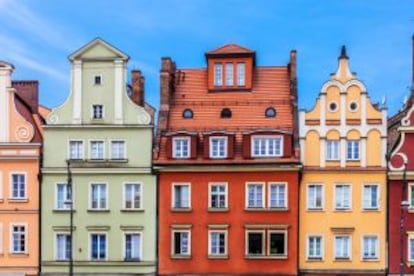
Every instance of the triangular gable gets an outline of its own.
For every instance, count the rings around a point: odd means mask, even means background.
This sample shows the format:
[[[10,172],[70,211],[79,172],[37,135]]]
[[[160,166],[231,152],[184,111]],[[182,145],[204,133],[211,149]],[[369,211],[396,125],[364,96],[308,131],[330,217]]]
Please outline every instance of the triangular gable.
[[[97,59],[108,58],[110,59],[115,58],[119,58],[124,60],[128,60],[129,56],[107,42],[100,38],[96,38],[70,55],[69,58],[72,61],[76,59]]]
[[[213,50],[209,51],[206,53],[207,55],[226,54],[254,54],[254,51],[236,44],[227,44]]]

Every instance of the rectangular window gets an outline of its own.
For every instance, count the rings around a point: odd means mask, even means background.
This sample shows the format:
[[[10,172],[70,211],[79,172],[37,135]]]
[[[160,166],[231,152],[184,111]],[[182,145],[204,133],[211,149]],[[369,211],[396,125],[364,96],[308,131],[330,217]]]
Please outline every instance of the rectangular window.
[[[363,239],[363,259],[378,259],[378,238],[375,236],[364,236]]]
[[[240,86],[245,86],[245,63],[238,63],[237,66],[237,85]]]
[[[274,256],[283,256],[287,255],[287,244],[286,233],[285,231],[281,231],[269,230],[268,233],[268,241],[269,255]]]
[[[246,230],[246,255],[257,256],[266,256],[283,257],[287,256],[287,232],[283,230],[275,230],[269,229],[255,230],[249,229],[251,230]]]
[[[70,208],[71,200],[71,194],[68,187],[67,183],[57,183],[56,186],[56,209],[68,209]]]
[[[15,173],[11,174],[11,199],[26,199],[26,174],[22,173]]]
[[[414,183],[409,183],[408,186],[408,197],[409,207],[410,209],[414,208]]]
[[[414,237],[412,236],[410,236],[408,240],[408,261],[413,262],[414,260]]]
[[[225,71],[226,77],[226,86],[232,86],[234,85],[233,64],[231,63],[226,63],[226,68],[225,66],[226,73]]]
[[[311,184],[307,186],[307,209],[309,210],[322,209],[323,207],[323,186],[319,184]]]
[[[287,208],[287,195],[286,184],[284,183],[271,183],[269,186],[269,207],[272,208]]]
[[[227,156],[227,137],[211,137],[209,138],[210,148],[210,158],[226,158]]]
[[[127,209],[141,209],[142,207],[142,191],[141,184],[135,183],[126,183],[124,186],[124,208]]]
[[[308,239],[307,253],[308,259],[322,259],[322,237],[320,236],[309,236]]]
[[[222,255],[226,255],[227,253],[227,231],[211,230],[213,231],[209,231],[209,255],[219,256]]]
[[[191,239],[190,235],[190,231],[186,230],[174,230],[173,233],[173,238],[172,251],[173,255],[190,255],[190,246],[191,244],[190,239]]]
[[[217,86],[221,86],[223,85],[223,81],[222,65],[221,63],[216,63],[214,66],[214,85]]]
[[[260,183],[256,184],[247,184],[247,193],[246,197],[247,199],[247,203],[246,201],[247,208],[264,208],[264,184]]]
[[[26,226],[24,225],[11,225],[11,253],[14,254],[19,254],[26,253],[27,251],[26,230]]]
[[[264,231],[248,231],[247,236],[247,255],[264,255],[265,253],[265,240],[264,242],[265,235]]]
[[[56,239],[55,243],[56,249],[56,260],[61,261],[68,260],[70,259],[71,249],[71,244],[70,235],[65,233],[63,235],[62,233],[56,235]]]
[[[335,249],[334,247],[335,257],[337,259],[350,259],[350,236],[344,235],[340,235],[342,236],[335,236]]]
[[[253,136],[252,139],[252,156],[255,157],[275,157],[282,156],[282,137],[280,136],[275,136],[263,137]]]
[[[373,185],[369,184],[371,185],[364,185],[363,188],[363,208],[366,209],[378,209],[379,207],[379,189],[378,185]]]
[[[191,195],[190,190],[190,185],[188,184],[173,184],[173,208],[184,209],[188,209],[191,207],[191,203],[190,199]]]
[[[92,113],[92,118],[95,119],[103,119],[104,115],[104,106],[102,105],[93,105],[92,108],[93,108]]]
[[[327,140],[326,145],[326,159],[329,160],[339,160],[339,141],[335,140]]]
[[[125,141],[111,141],[111,159],[116,160],[122,160],[126,159],[126,154]]]
[[[347,160],[358,160],[360,159],[359,154],[359,141],[357,140],[351,140],[347,141]]]
[[[107,185],[104,183],[95,183],[91,184],[91,206],[90,204],[91,209],[107,209]]]
[[[106,236],[105,232],[100,234],[92,234],[90,235],[91,249],[90,254],[91,260],[95,261],[99,261],[107,259],[106,258],[107,252],[107,243]]]
[[[94,84],[97,85],[101,85],[102,83],[102,76],[100,75],[95,75],[94,78]]]
[[[336,185],[335,186],[335,196],[334,194],[335,202],[335,209],[338,210],[347,210],[351,208],[351,189],[350,185],[338,184]]]
[[[173,158],[182,158],[182,159],[191,157],[190,156],[190,137],[174,137],[173,140]]]
[[[227,184],[225,183],[210,183],[209,187],[210,191],[210,203],[209,207],[212,208],[227,208]]]
[[[104,158],[104,141],[90,141],[90,159],[95,160],[103,160]]]
[[[83,159],[83,141],[69,141],[69,159],[72,160],[79,160]]]
[[[142,240],[141,233],[129,233],[125,234],[125,241],[124,256],[125,260],[130,261],[140,261],[142,258],[141,254],[142,246]]]

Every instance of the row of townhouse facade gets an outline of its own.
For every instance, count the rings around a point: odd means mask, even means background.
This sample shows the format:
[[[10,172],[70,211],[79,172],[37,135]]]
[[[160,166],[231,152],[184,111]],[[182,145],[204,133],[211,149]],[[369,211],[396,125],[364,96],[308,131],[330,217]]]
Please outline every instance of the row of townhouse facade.
[[[414,156],[414,90],[399,112],[388,120],[386,108],[372,102],[365,86],[350,69],[345,46],[341,50],[337,69],[323,85],[312,110],[298,110],[296,51],[291,51],[287,66],[258,66],[255,52],[235,44],[228,44],[205,53],[206,68],[178,68],[171,58],[161,58],[159,121],[155,127],[155,109],[145,102],[144,78],[139,70],[133,70],[128,85],[128,55],[98,37],[70,55],[71,71],[71,89],[69,98],[60,106],[50,110],[38,104],[38,83],[34,81],[12,81],[13,65],[0,61],[0,275],[239,275],[243,274],[298,275],[414,275]]]

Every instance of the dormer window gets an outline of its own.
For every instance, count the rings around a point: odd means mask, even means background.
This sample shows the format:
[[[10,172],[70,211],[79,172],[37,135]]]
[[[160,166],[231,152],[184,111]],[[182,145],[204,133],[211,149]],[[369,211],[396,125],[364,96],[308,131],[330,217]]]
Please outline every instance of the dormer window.
[[[226,86],[232,86],[234,85],[233,74],[234,76],[233,68],[233,64],[231,63],[226,63],[226,69],[225,73],[226,77]]]
[[[245,63],[237,63],[237,82],[238,86],[245,86],[246,81],[245,80],[246,76],[245,71]]]
[[[232,117],[232,113],[230,109],[229,108],[225,108],[223,109],[222,109],[220,117],[223,118],[230,118]]]
[[[216,63],[214,66],[214,85],[217,86],[222,86],[222,79],[223,75],[222,68],[222,64],[220,63]]]
[[[190,149],[191,151],[190,137],[174,137],[173,140],[173,158],[182,159],[190,158]]]
[[[100,75],[95,75],[94,78],[94,85],[101,85],[102,83],[102,76]]]
[[[104,109],[103,105],[93,105],[92,108],[93,109],[92,112],[92,118],[95,119],[103,119],[104,115]]]
[[[246,77],[245,62],[224,62],[222,63],[214,63],[214,86],[217,88],[221,87],[222,88],[233,88],[244,87],[246,83]],[[224,68],[224,75],[223,72],[223,66]]]

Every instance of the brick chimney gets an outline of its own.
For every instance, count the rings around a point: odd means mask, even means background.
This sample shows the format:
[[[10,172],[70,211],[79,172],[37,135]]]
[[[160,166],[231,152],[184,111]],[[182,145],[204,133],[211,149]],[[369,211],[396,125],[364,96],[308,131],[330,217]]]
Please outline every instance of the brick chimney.
[[[38,105],[39,107],[38,98],[38,91],[39,85],[38,81],[28,81],[25,80],[21,81],[12,81],[12,87],[16,89],[16,93],[19,97],[23,99],[26,104],[30,107],[30,110],[32,114],[37,114],[38,112]]]
[[[158,122],[158,131],[165,131],[168,127],[168,119],[170,107],[170,103],[174,89],[175,73],[176,67],[175,62],[173,62],[171,58],[167,57],[163,57],[161,60],[160,81],[160,106]]]
[[[132,78],[131,82],[132,88],[132,93],[131,97],[132,101],[138,105],[143,107],[145,102],[145,93],[144,89],[145,79],[142,75],[140,70],[133,70],[132,73]]]

